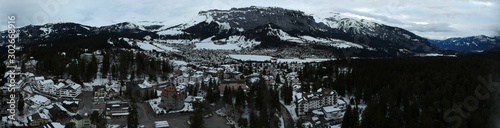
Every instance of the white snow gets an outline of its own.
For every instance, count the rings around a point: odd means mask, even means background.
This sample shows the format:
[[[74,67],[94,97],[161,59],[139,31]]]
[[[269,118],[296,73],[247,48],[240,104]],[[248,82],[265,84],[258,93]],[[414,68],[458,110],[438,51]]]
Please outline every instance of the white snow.
[[[188,63],[184,61],[174,60],[172,61],[173,65],[174,66],[179,66],[183,65],[184,66],[188,64]]]
[[[262,55],[249,55],[233,54],[229,54],[229,57],[235,59],[245,61],[269,61],[274,57]],[[331,60],[333,59],[320,59],[310,58],[300,59],[296,58],[292,58],[290,59],[277,59],[277,62],[296,62],[300,63],[313,62],[318,62]]]
[[[209,42],[207,43],[196,43],[196,48],[194,49],[200,49],[217,50],[239,50],[242,49],[235,44],[216,45],[216,44]]]
[[[418,54],[415,56],[429,57],[443,56],[444,57],[456,57],[456,55],[447,55],[436,53],[429,53],[425,54]]]
[[[137,42],[137,46],[144,50],[149,50],[147,51],[152,50],[158,50],[156,51],[160,50],[162,50],[148,43],[142,42]]]
[[[280,128],[286,128],[284,127],[285,125],[283,118],[284,117],[280,117],[279,119],[281,123]]]
[[[39,95],[35,95],[29,99],[34,103],[39,104],[43,104],[48,102],[49,100],[49,99],[43,96]]]
[[[332,41],[322,38],[317,38],[309,36],[298,36],[301,38],[309,42],[318,42],[325,43],[332,42]]]
[[[166,46],[163,44],[157,43],[153,43],[154,46],[155,44],[155,46],[163,51],[168,51],[177,52],[180,51],[171,47]]]
[[[245,39],[245,36],[231,36],[226,39],[215,40],[221,42],[225,42],[229,44],[235,44],[242,48],[246,48],[255,46],[260,44],[260,42],[253,39]]]
[[[242,49],[236,44],[228,43],[222,45],[214,44],[214,42],[210,40],[214,37],[210,37],[210,38],[205,39],[199,42],[200,43],[195,43],[196,48],[194,49],[201,49],[218,50],[238,50]]]
[[[303,43],[304,42],[300,39],[302,38],[299,38],[291,36],[287,33],[280,29],[272,29],[272,31],[270,31],[266,34],[269,35],[273,35],[278,36],[281,40],[293,42],[299,43]]]
[[[156,39],[153,41],[163,43],[179,44],[183,44],[190,43],[199,42],[199,40],[197,39],[190,40],[184,39],[174,39],[158,40]]]
[[[153,110],[157,114],[159,114],[163,112],[163,113],[167,113],[167,111],[157,105],[161,104],[161,98],[155,98],[157,99],[152,99],[147,101]],[[168,112],[169,113],[187,112],[193,111],[194,111],[194,110],[191,103],[184,103],[184,108],[181,108],[183,109]]]
[[[233,54],[229,54],[229,57],[232,58],[244,61],[269,61],[274,57],[269,56],[259,55],[243,55]]]
[[[169,30],[165,30],[157,32],[157,34],[162,35],[177,35],[185,33],[184,32],[178,29],[167,29]]]
[[[218,23],[221,29],[226,30],[230,29],[231,27],[229,23],[225,22],[221,23]]]
[[[127,38],[123,38],[124,40],[124,41],[128,42],[129,45],[134,45],[132,44],[136,43],[138,47],[144,50],[149,51],[156,50],[154,51],[163,52],[177,52],[180,51],[171,47],[166,46],[163,44],[159,43],[155,43],[156,41],[156,40],[151,42],[149,41],[136,40],[132,40]],[[146,36],[145,38],[147,38]]]

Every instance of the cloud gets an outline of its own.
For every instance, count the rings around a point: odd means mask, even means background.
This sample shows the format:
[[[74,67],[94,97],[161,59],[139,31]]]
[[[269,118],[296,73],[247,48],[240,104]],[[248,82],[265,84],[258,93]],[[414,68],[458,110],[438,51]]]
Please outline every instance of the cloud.
[[[127,0],[108,0],[104,1],[96,0],[0,0],[0,17],[5,17],[11,14],[15,14],[18,18],[18,26],[22,26],[32,24],[41,24],[57,22],[76,22],[93,26],[100,26],[129,21],[163,21],[170,24],[182,22],[186,19],[197,16],[199,11],[213,9],[229,9],[233,7],[264,6],[276,6],[289,9],[302,10],[308,14],[312,14],[336,11],[369,17],[375,21],[388,25],[401,27],[423,36],[433,36],[440,35],[439,38],[456,36],[487,35],[498,35],[492,26],[499,25],[500,17],[500,7],[497,0],[421,0],[417,1],[399,0],[339,0],[335,1],[319,0],[255,0],[251,1],[247,0],[193,0],[189,1],[169,0],[156,1],[154,0],[143,0],[139,1]],[[48,12],[44,5],[55,5]],[[431,24],[425,25],[416,25],[415,22],[426,22]],[[5,27],[0,27],[0,29],[5,29]]]
[[[449,23],[430,23],[428,24],[413,24],[413,25],[409,27],[404,27],[407,29],[411,31],[426,32],[450,32],[455,31],[455,29],[451,27]]]

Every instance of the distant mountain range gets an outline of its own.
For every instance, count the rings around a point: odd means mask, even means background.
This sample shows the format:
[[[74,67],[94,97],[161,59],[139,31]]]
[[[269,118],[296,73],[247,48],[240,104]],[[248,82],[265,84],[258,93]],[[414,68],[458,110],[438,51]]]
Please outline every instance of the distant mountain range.
[[[481,52],[487,50],[492,49],[496,47],[500,47],[500,36],[490,37],[483,35],[479,35],[481,36],[460,37],[454,38],[450,38],[443,40],[429,40],[429,43],[430,42],[438,47],[445,49],[459,51],[464,51]]]
[[[168,24],[161,22],[144,21],[140,22],[125,22],[106,26],[96,27],[73,23],[53,23],[42,25],[31,25],[20,28],[19,41],[19,46],[28,47],[43,44],[59,45],[57,43],[91,43],[95,46],[102,47],[130,47],[131,43],[121,43],[117,41],[109,41],[126,38],[137,40],[148,40],[165,43],[195,44],[196,48],[210,43],[208,48],[203,49],[215,50],[219,47],[234,46],[226,49],[254,51],[286,48],[294,53],[298,49],[305,51],[322,51],[337,56],[345,56],[345,49],[358,49],[349,56],[372,57],[409,56],[428,53],[442,53],[441,48],[459,50],[463,47],[471,48],[466,50],[482,50],[493,47],[499,41],[498,37],[493,38],[482,36],[442,40],[428,40],[404,29],[359,19],[351,18],[338,13],[331,13],[326,17],[320,17],[308,15],[301,11],[285,9],[277,7],[252,7],[234,8],[227,10],[214,10],[200,11],[198,15],[184,21],[178,21],[178,24]],[[4,46],[7,42],[4,30],[2,36],[3,40],[0,44]],[[91,38],[92,42],[85,42]],[[467,41],[470,43],[458,43]]]

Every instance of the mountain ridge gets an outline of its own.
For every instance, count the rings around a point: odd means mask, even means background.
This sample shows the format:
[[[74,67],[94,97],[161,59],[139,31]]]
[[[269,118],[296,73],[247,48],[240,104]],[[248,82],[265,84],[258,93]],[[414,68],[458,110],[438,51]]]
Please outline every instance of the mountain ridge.
[[[500,46],[500,36],[493,36],[479,35],[475,35],[477,36],[457,37],[449,38],[441,40],[431,39],[428,40],[435,45],[444,49],[454,50],[459,51],[482,51],[494,48]]]
[[[177,40],[182,40],[196,44],[203,40],[210,38],[206,43],[231,44],[235,44],[242,48],[253,50],[265,49],[269,48],[274,49],[282,47],[288,47],[286,45],[301,47],[317,46],[322,45],[322,49],[337,55],[343,49],[357,49],[363,52],[380,52],[382,56],[412,55],[420,53],[434,53],[439,52],[439,49],[433,45],[426,39],[404,29],[368,21],[342,17],[337,14],[321,21],[315,21],[316,17],[306,14],[302,11],[286,9],[278,7],[257,7],[253,6],[241,8],[232,8],[228,10],[214,10],[200,11],[197,16],[188,21],[174,25],[166,25],[161,22],[150,21],[134,22],[123,22],[115,24],[97,27],[88,26],[76,23],[63,23],[26,26],[17,29],[21,31],[19,35],[21,44],[28,44],[31,42],[42,42],[56,39],[67,36],[88,37],[95,36],[101,34],[111,34],[120,37],[139,39],[143,39],[147,36],[153,40],[161,40],[167,43]],[[252,44],[239,44],[240,42],[250,43]],[[369,55],[358,55],[361,56],[371,56]]]

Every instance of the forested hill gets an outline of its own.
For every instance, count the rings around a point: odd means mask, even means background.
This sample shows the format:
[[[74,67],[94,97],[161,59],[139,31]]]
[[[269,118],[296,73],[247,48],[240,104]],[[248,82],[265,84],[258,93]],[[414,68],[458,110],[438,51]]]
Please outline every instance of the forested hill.
[[[326,67],[337,66],[349,69],[347,73],[340,73],[332,84],[325,85],[337,90],[342,95],[352,95],[356,98],[351,99],[351,104],[354,107],[348,107],[343,123],[347,127],[382,128],[427,128],[450,127],[454,126],[479,128],[492,127],[496,127],[495,120],[499,120],[500,105],[494,101],[498,101],[500,96],[488,91],[482,84],[481,78],[489,81],[488,75],[492,75],[493,82],[500,82],[500,58],[500,53],[492,53],[490,54],[478,54],[456,57],[426,57],[383,59],[353,60],[348,61],[326,62],[320,65]],[[322,71],[317,69],[305,67],[303,74],[317,73]],[[360,109],[354,113],[358,108],[353,104],[361,104],[368,104],[364,111]],[[490,96],[479,100],[475,92],[478,87],[478,93]],[[362,119],[358,121],[358,116],[353,116],[362,111]],[[305,75],[305,79],[314,79],[314,75]],[[476,106],[474,101],[478,101]],[[311,87],[315,88],[316,84]]]

